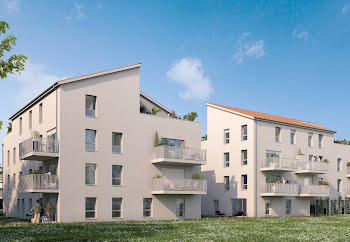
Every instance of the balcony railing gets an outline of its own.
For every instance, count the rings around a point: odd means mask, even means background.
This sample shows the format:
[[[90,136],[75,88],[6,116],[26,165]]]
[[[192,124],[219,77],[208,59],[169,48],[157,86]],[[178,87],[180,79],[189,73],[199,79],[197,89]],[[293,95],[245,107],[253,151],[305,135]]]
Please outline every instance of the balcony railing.
[[[271,196],[297,196],[298,194],[298,184],[279,183],[268,183],[263,186],[262,195]]]
[[[292,171],[297,169],[298,165],[298,160],[294,159],[285,158],[273,157],[269,157],[262,161],[262,170],[288,170]]]
[[[30,192],[35,192],[35,190],[53,190],[58,189],[59,185],[58,181],[58,177],[57,175],[43,174],[32,174],[28,175],[24,175],[20,177],[20,185],[19,183],[20,190],[25,192],[26,190]]]
[[[51,154],[57,154],[58,152],[58,143],[56,139],[44,138],[34,139],[36,138],[31,138],[19,144],[19,155],[20,159],[24,159],[26,155],[27,155],[32,152],[44,153]]]
[[[179,162],[188,163],[199,164],[201,165],[206,163],[206,150],[197,149],[185,148],[178,147],[172,146],[159,146],[154,148],[153,157],[153,162]]]
[[[329,187],[324,185],[301,185],[300,188],[300,196],[329,196]]]
[[[316,161],[318,162],[308,161],[299,161],[298,164],[297,173],[326,173],[328,170],[328,163],[324,162],[320,161],[322,162]]]
[[[206,194],[207,190],[207,182],[206,180],[198,179],[176,179],[158,178],[154,178],[153,181],[153,189],[152,193],[155,194]]]

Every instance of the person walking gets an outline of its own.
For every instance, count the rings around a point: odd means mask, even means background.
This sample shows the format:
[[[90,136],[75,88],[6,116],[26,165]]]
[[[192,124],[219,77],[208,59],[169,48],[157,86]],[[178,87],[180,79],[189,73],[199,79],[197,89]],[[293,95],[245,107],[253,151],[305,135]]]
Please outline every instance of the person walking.
[[[41,206],[39,202],[39,200],[37,200],[36,204],[34,206],[34,216],[33,223],[34,223],[38,224],[40,220]]]

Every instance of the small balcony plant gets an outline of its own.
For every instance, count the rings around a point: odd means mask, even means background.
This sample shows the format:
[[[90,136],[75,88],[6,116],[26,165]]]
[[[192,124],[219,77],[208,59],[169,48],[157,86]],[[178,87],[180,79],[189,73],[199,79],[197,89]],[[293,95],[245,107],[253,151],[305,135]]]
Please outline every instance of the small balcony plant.
[[[347,162],[347,167],[350,167],[350,162]]]
[[[195,173],[197,174],[193,174],[193,179],[201,179],[201,174],[199,173]]]
[[[328,181],[324,180],[321,182],[321,185],[325,186],[329,186],[329,185]]]
[[[329,160],[326,158],[322,160],[324,163],[329,163]]]

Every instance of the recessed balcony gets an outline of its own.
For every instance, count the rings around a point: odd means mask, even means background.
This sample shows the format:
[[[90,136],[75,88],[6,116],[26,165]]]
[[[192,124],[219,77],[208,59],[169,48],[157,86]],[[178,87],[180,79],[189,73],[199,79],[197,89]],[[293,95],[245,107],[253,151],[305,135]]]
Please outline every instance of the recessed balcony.
[[[45,161],[60,157],[59,156],[58,149],[58,144],[57,140],[53,139],[41,138],[38,139],[32,138],[29,139],[19,144],[19,159],[22,160],[30,160]]]
[[[316,161],[318,162],[308,161],[299,161],[298,164],[297,171],[294,172],[297,174],[324,174],[328,172],[328,163],[321,161],[322,162]]]
[[[262,191],[260,195],[262,196],[271,197],[293,196],[298,196],[298,184],[278,183],[266,183],[268,184],[264,184],[263,187]]]
[[[329,197],[329,187],[325,185],[301,185],[300,188],[299,196],[302,197]]]
[[[58,176],[56,175],[44,174],[31,174],[29,175],[24,175],[20,177],[19,190],[24,193],[58,193],[59,184],[58,183]]]
[[[173,146],[159,146],[154,148],[153,153],[153,158],[151,162],[154,164],[158,163],[167,164],[171,164],[192,165],[205,165],[206,163],[206,150],[186,148],[177,147]]]
[[[262,165],[263,166],[259,169],[262,171],[274,171],[287,172],[291,172],[296,171],[296,170],[298,166],[298,160],[294,159],[284,158],[274,157],[270,157],[263,160]]]
[[[154,178],[153,181],[153,185],[152,194],[155,195],[162,195],[160,194],[168,195],[172,194],[183,195],[189,194],[190,195],[201,194],[203,195],[207,193],[207,182],[206,180],[198,179],[176,179],[158,178]]]

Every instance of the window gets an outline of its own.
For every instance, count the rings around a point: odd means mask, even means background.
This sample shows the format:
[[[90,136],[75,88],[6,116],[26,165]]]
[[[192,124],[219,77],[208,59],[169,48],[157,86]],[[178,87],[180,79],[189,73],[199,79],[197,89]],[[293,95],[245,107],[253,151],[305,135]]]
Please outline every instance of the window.
[[[171,146],[177,147],[181,147],[181,146],[183,142],[183,140],[173,139],[165,138],[161,138],[161,141],[162,145]]]
[[[121,185],[121,180],[122,166],[118,165],[112,165],[112,185]]]
[[[13,164],[17,163],[16,162],[16,148],[13,148]]]
[[[243,190],[247,190],[248,186],[247,181],[247,175],[242,175],[241,179],[242,183],[242,188]]]
[[[341,163],[342,159],[340,158],[338,158],[337,161],[337,171],[340,172],[341,170]]]
[[[214,200],[214,209],[215,213],[216,211],[220,211],[219,204],[219,200]]]
[[[22,132],[22,116],[19,120],[19,133],[21,136]]]
[[[151,210],[152,206],[152,198],[144,198],[143,201],[143,215],[144,217],[148,217],[152,216]]]
[[[295,143],[295,138],[296,130],[291,130],[290,136],[291,140],[290,141],[293,146]]]
[[[280,143],[280,136],[281,128],[279,127],[275,127],[275,141],[276,143]]]
[[[10,166],[10,150],[8,150],[7,158],[8,166]]]
[[[32,128],[32,111],[29,111],[29,130],[33,129]]]
[[[340,192],[341,188],[341,179],[337,179],[337,192]]]
[[[33,174],[33,170],[31,169],[29,169],[29,174]]]
[[[96,117],[96,96],[86,95],[86,108],[85,113],[87,117]]]
[[[17,199],[17,216],[20,217],[20,199]]]
[[[229,129],[225,129],[224,132],[224,144],[229,144],[230,140],[230,136]]]
[[[229,167],[230,163],[229,152],[225,152],[227,153],[224,153],[224,167]]]
[[[314,145],[312,144],[313,142],[313,133],[308,133],[308,146],[311,147]]]
[[[230,185],[229,176],[224,176],[224,181],[225,191],[229,191],[230,189]]]
[[[15,190],[16,188],[16,173],[13,173],[13,186]]]
[[[286,205],[285,209],[285,213],[286,215],[291,214],[291,200],[289,199],[288,198],[285,202],[285,207]]]
[[[9,192],[11,184],[10,183],[10,175],[7,175],[7,189]]]
[[[32,202],[32,198],[29,198],[29,212],[31,210],[33,206]]]
[[[41,102],[39,105],[39,124],[41,124],[43,119],[43,105]]]
[[[270,215],[270,212],[271,204],[269,200],[268,200],[266,201],[265,202],[265,215]]]
[[[85,200],[86,204],[85,202],[85,214],[86,218],[96,218],[96,197],[86,197]]]
[[[243,141],[247,140],[247,136],[248,138],[247,133],[247,125],[243,125],[242,127],[241,125],[241,131],[242,141]]]
[[[96,151],[96,144],[95,146],[96,140],[96,130],[91,130],[87,129],[85,132],[85,147],[86,151]]]
[[[88,185],[95,185],[96,183],[96,164],[86,164],[85,167],[85,184]]]
[[[183,199],[177,199],[176,202],[176,216],[179,217],[183,217],[181,218],[185,217],[185,200]]]
[[[319,140],[318,144],[319,148],[323,148],[323,136],[324,135],[320,134],[319,134],[318,138],[319,136]]]
[[[114,218],[118,218],[122,217],[122,198],[112,198],[112,217]]]
[[[309,161],[311,162],[313,159],[313,155],[309,155]]]
[[[241,150],[241,164],[243,165],[247,165],[247,150]]]
[[[114,132],[112,134],[112,152],[115,153],[121,153],[122,136],[122,133],[118,133]]]

